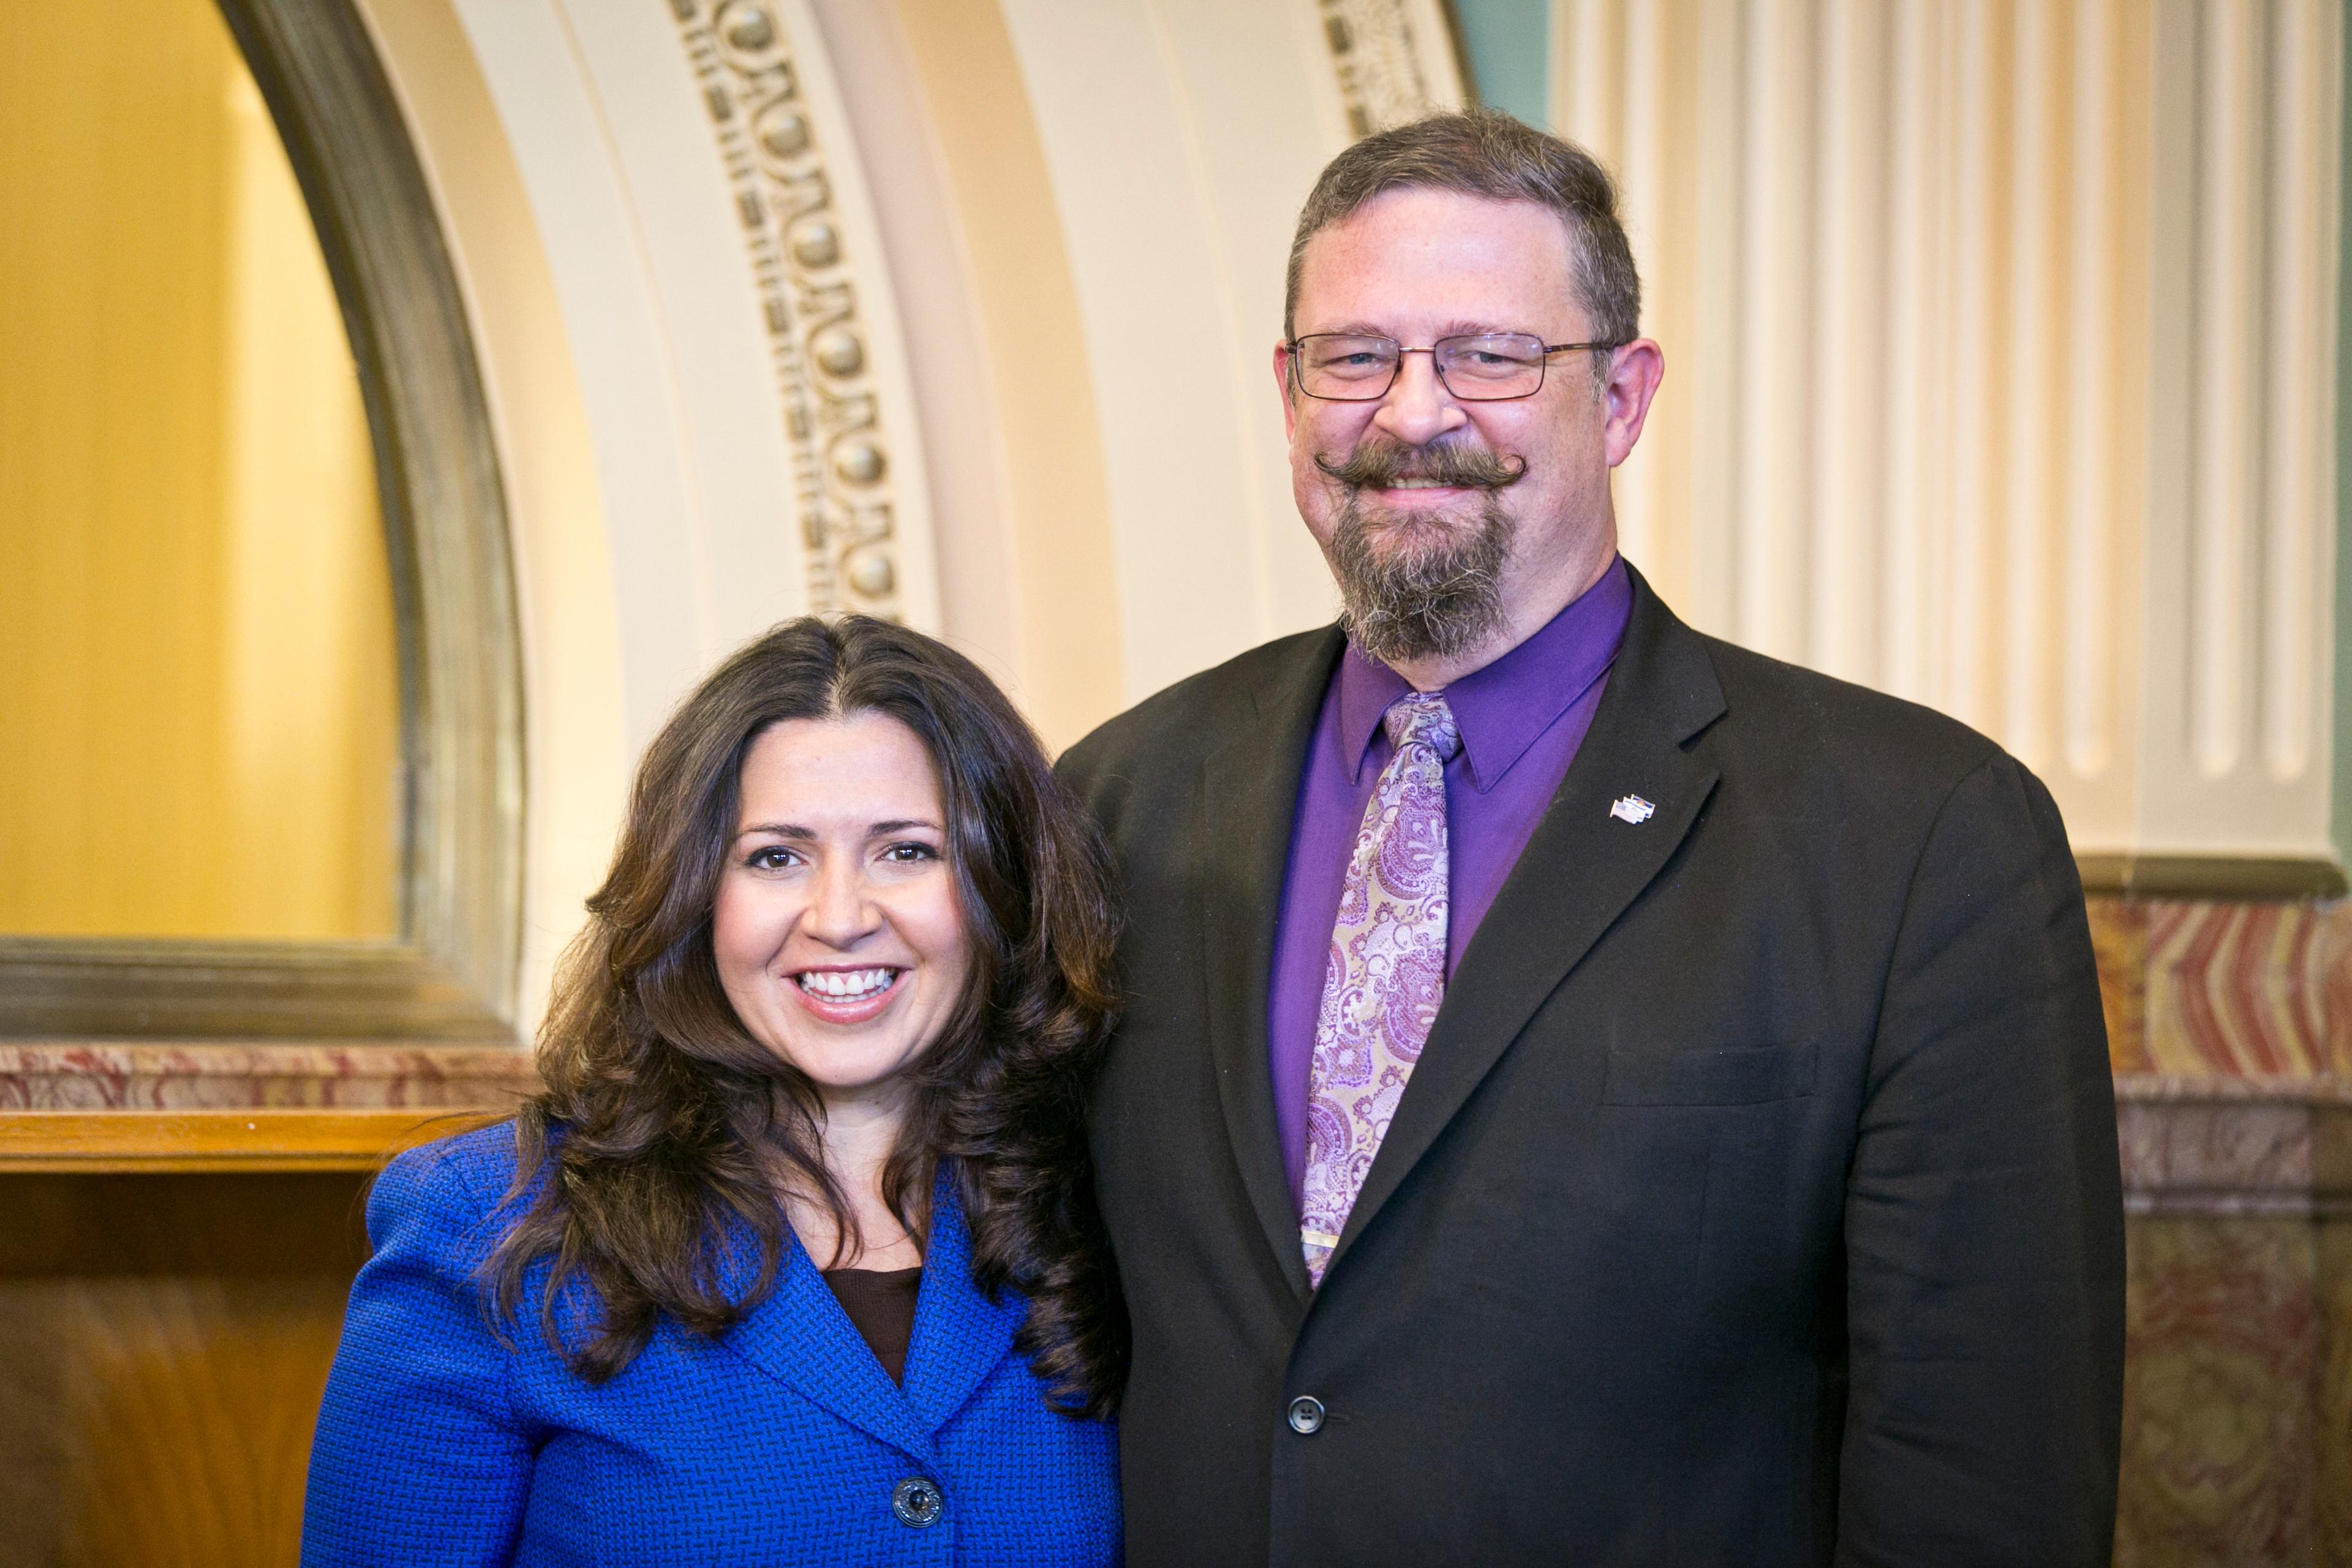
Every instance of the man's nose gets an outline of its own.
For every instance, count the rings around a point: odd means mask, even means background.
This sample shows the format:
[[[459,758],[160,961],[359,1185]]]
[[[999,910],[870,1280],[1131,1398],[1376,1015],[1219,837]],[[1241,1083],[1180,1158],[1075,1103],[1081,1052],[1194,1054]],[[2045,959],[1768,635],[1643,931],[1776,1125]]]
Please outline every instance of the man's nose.
[[[1376,416],[1376,424],[1406,446],[1420,447],[1467,422],[1465,414],[1449,394],[1436,372],[1433,352],[1424,349],[1403,351],[1395,378]]]

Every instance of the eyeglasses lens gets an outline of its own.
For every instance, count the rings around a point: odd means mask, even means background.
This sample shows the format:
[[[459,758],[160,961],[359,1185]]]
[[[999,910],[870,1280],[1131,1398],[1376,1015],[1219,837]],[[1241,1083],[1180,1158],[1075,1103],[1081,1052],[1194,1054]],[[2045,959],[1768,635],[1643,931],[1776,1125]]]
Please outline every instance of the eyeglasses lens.
[[[1433,349],[1439,374],[1457,398],[1507,398],[1526,395],[1539,387],[1543,372],[1543,340],[1533,335],[1515,333],[1457,337],[1440,340]]]
[[[1541,387],[1544,365],[1544,341],[1532,333],[1458,335],[1439,340],[1432,348],[1437,372],[1451,395],[1461,400],[1491,400],[1527,396]],[[1299,340],[1297,348],[1300,386],[1310,396],[1340,401],[1372,401],[1385,395],[1394,381],[1404,351],[1393,338],[1349,334],[1313,334]]]
[[[1394,376],[1401,355],[1400,345],[1391,338],[1320,333],[1299,341],[1301,384],[1310,395],[1339,399],[1371,398],[1383,395]]]

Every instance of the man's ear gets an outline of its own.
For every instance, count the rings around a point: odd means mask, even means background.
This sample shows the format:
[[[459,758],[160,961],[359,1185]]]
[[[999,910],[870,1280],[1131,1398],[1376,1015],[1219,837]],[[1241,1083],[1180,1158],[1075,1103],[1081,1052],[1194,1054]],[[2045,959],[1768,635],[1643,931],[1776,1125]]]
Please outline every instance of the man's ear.
[[[1290,345],[1286,342],[1277,342],[1273,349],[1272,366],[1284,412],[1286,440],[1293,437],[1297,416],[1297,397],[1289,374]]]
[[[1663,351],[1653,340],[1638,339],[1613,352],[1609,378],[1602,394],[1605,404],[1604,444],[1608,465],[1613,468],[1622,463],[1633,452],[1645,423],[1648,410],[1664,375]]]

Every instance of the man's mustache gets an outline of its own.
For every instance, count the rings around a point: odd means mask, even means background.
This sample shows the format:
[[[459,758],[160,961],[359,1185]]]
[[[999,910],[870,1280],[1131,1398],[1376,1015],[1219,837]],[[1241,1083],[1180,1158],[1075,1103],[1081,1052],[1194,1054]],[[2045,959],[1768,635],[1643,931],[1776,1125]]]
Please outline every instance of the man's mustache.
[[[1360,445],[1343,461],[1336,463],[1318,454],[1314,460],[1318,468],[1339,483],[1352,489],[1387,489],[1413,480],[1452,487],[1496,489],[1514,482],[1526,472],[1525,459],[1507,459],[1485,448],[1454,445],[1437,445],[1417,447],[1384,442]]]

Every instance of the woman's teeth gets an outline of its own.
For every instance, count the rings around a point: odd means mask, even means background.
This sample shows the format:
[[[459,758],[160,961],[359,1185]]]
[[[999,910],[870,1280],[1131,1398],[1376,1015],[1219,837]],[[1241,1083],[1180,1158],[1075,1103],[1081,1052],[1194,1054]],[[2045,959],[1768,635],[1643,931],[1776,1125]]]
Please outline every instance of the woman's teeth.
[[[895,979],[898,971],[887,968],[841,972],[821,971],[802,972],[795,978],[805,992],[834,1001],[856,1002],[867,1000],[887,989]]]

